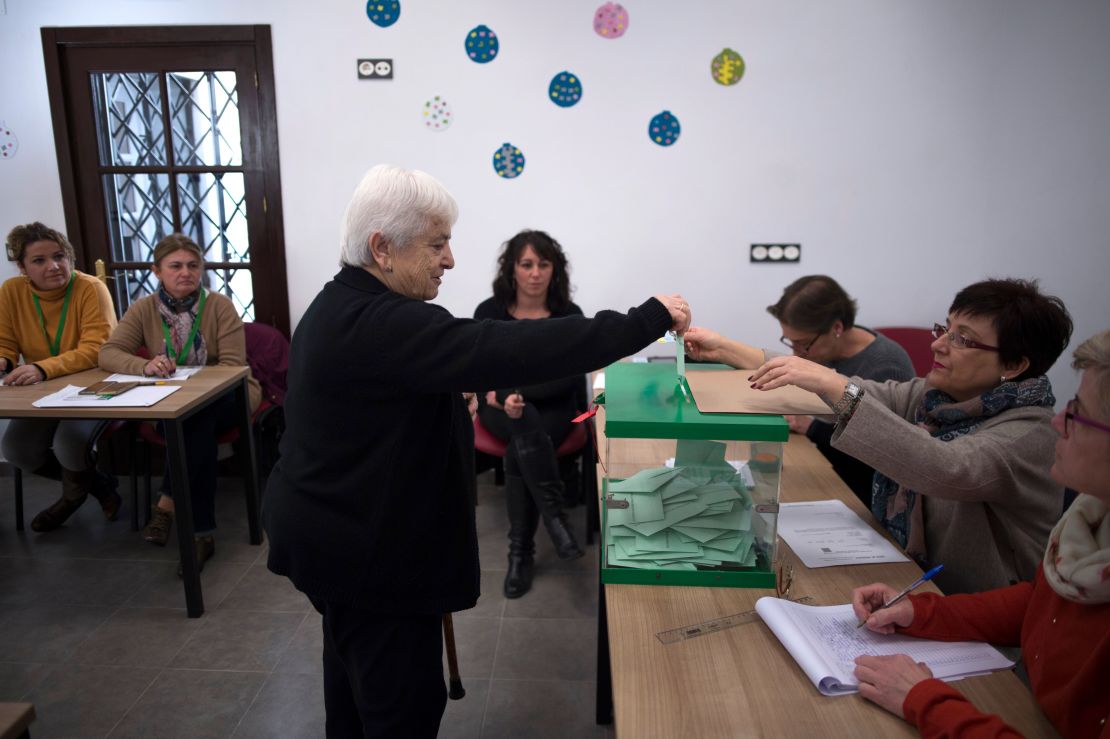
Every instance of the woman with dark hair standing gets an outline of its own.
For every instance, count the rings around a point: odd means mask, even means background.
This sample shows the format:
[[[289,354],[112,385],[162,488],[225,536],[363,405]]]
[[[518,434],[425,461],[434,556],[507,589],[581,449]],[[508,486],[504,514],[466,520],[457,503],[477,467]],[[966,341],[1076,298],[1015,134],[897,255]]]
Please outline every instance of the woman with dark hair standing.
[[[958,291],[943,324],[934,325],[934,365],[926,377],[898,383],[849,378],[829,368],[796,356],[772,358],[752,374],[753,387],[767,390],[791,384],[818,394],[838,417],[831,444],[877,469],[872,511],[891,535],[924,567],[942,563],[947,566],[935,581],[945,593],[967,593],[1033,580],[1051,528],[1062,510],[1063,488],[1050,477],[1056,435],[1051,425],[1055,400],[1046,373],[1067,346],[1073,321],[1059,298],[1042,294],[1034,281],[991,278]]]
[[[901,346],[882,335],[855,323],[857,308],[856,302],[833,278],[823,275],[810,275],[799,278],[785,288],[780,299],[766,309],[780,324],[782,335],[780,340],[793,354],[828,367],[842,374],[880,382],[890,380],[905,381],[915,377],[910,358]],[[805,434],[830,462],[837,473],[867,507],[871,506],[874,470],[868,465],[834,448],[830,441],[836,425],[808,416],[788,416],[792,431]],[[775,354],[726,338],[707,329],[695,327],[686,335],[686,349],[695,359],[725,362],[738,367],[755,368]]]
[[[487,391],[479,412],[483,427],[508,444],[505,457],[506,501],[510,527],[508,565],[503,591],[508,598],[518,598],[530,590],[533,577],[534,535],[541,517],[560,558],[571,559],[584,555],[570,529],[563,508],[563,488],[555,449],[571,430],[571,420],[579,410],[577,402],[586,382],[580,374],[537,385]],[[570,300],[569,265],[560,244],[545,232],[524,230],[505,243],[498,259],[498,272],[493,284],[493,296],[477,306],[475,319],[512,320],[533,320],[583,315],[581,309]]]

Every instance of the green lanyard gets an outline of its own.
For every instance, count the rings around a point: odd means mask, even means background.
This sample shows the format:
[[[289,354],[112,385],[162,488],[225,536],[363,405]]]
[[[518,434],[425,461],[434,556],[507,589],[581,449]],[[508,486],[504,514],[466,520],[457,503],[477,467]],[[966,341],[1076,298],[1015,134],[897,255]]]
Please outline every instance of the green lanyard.
[[[168,325],[164,319],[162,323],[167,356],[173,357],[178,365],[187,356],[192,345],[200,325],[206,298],[206,292],[201,286],[198,311],[187,339],[179,351],[176,352],[176,356],[171,353],[173,345],[172,339]]]
[[[72,273],[68,283],[64,297],[57,330],[52,343],[45,324],[45,317],[37,294],[32,291],[32,299],[37,311],[41,327],[44,333],[51,356],[58,356],[60,348],[62,334],[64,329],[76,274]]]

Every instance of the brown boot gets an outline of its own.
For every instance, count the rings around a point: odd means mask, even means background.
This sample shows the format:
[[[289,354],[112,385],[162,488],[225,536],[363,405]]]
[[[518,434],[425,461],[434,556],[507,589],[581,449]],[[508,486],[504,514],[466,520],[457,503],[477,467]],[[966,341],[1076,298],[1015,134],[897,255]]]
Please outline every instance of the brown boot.
[[[93,486],[90,492],[99,502],[105,517],[109,521],[115,521],[123,501],[116,490],[119,481],[112,475],[94,470],[94,476]]]
[[[61,526],[87,499],[86,494],[72,501],[64,496],[53,504],[36,515],[30,525],[33,531],[41,533],[53,530]]]
[[[195,538],[194,543],[198,568],[198,573],[203,571],[205,562],[213,556],[215,551],[214,540],[214,536],[210,535]],[[177,572],[178,578],[183,577],[183,565],[179,562]]]
[[[174,516],[173,512],[153,506],[150,520],[144,528],[142,534],[145,540],[158,546],[166,546],[169,538]]]

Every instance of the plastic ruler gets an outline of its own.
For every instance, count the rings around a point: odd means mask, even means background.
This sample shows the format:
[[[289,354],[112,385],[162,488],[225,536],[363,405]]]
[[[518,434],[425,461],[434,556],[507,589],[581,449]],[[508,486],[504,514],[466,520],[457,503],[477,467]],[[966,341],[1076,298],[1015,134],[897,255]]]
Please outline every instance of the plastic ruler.
[[[759,614],[754,610],[749,610],[696,624],[658,632],[656,636],[664,644],[669,644],[713,633],[737,626],[759,620]],[[808,595],[789,601],[807,604],[812,603],[814,599]]]

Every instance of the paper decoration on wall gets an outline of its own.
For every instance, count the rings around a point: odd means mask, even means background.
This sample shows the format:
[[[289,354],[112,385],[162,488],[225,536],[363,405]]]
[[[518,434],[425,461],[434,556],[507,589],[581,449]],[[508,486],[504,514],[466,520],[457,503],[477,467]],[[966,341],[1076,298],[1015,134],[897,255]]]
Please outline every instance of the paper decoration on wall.
[[[0,159],[10,159],[14,157],[18,149],[19,145],[18,140],[14,133],[10,130],[4,122],[0,120]]]
[[[566,70],[556,75],[552,80],[549,87],[549,97],[553,103],[561,107],[570,107],[578,103],[582,95],[582,88],[581,81],[577,76]]]
[[[679,137],[681,129],[678,119],[668,111],[665,110],[652,118],[649,127],[649,135],[652,141],[662,146],[671,146]]]
[[[384,28],[393,25],[399,17],[400,13],[400,3],[396,0],[368,0],[366,8],[367,17],[375,24]]]
[[[594,29],[597,34],[607,39],[616,39],[623,35],[629,26],[629,15],[623,6],[617,3],[607,2],[597,8],[594,17]]]
[[[499,50],[499,41],[495,33],[485,25],[479,25],[470,31],[467,36],[465,46],[468,57],[474,62],[483,64],[492,61],[496,56]]]
[[[496,172],[500,177],[509,179],[517,177],[522,173],[525,163],[525,158],[521,150],[510,143],[506,142],[493,154],[493,166]]]
[[[440,95],[436,95],[431,99],[425,102],[422,113],[424,123],[426,128],[433,131],[442,131],[447,129],[451,124],[453,120],[453,115],[450,105]]]
[[[745,69],[745,63],[740,54],[730,48],[726,48],[713,58],[711,65],[711,73],[714,80],[721,85],[728,86],[737,84],[743,76]]]

